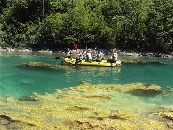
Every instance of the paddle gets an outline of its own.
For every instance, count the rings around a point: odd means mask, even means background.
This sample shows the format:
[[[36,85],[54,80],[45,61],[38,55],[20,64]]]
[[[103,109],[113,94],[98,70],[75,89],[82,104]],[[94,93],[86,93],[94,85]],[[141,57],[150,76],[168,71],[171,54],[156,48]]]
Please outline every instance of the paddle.
[[[75,66],[77,69],[78,65],[78,60],[79,60],[77,56],[76,59]]]
[[[55,57],[56,60],[60,59],[60,57]]]
[[[64,63],[63,59],[61,62],[60,58],[61,59],[60,57],[55,57],[55,60],[60,60],[62,65]],[[58,62],[57,61],[57,63],[58,63]]]

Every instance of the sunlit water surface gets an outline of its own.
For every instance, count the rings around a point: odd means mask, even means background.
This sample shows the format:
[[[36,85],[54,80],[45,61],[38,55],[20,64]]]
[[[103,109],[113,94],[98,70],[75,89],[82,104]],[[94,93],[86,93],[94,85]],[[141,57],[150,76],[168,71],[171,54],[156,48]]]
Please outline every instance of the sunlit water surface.
[[[27,62],[46,62],[55,64],[59,64],[62,60],[55,60],[55,55],[32,54],[10,53],[0,53],[0,96],[12,96],[18,98],[30,95],[34,92],[36,92],[40,94],[44,94],[45,92],[50,93],[54,92],[55,89],[59,89],[76,86],[80,84],[80,81],[85,81],[89,82],[93,84],[123,84],[140,82],[145,83],[153,83],[160,86],[164,89],[173,89],[173,60],[169,59],[153,58],[149,58],[119,57],[120,60],[127,59],[136,59],[151,62],[161,62],[165,64],[124,64],[120,67],[103,67],[79,66],[77,69],[73,66],[70,67],[70,71],[43,69],[29,68],[18,66]],[[172,106],[173,104],[173,97],[172,99],[173,94],[169,92],[164,95],[157,95],[149,101]],[[128,103],[125,100],[124,103]]]

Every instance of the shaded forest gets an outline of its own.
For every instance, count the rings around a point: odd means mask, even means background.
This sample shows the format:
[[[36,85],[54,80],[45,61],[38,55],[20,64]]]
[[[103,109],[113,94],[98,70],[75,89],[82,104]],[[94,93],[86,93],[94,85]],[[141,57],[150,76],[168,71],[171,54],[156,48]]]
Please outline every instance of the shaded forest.
[[[102,48],[114,48],[138,51],[168,51],[173,50],[173,0],[0,0],[0,47],[22,48],[43,49],[48,49],[52,50],[61,49],[65,47],[72,47],[73,43],[77,43],[80,48],[85,48],[86,45],[91,48],[95,47]]]

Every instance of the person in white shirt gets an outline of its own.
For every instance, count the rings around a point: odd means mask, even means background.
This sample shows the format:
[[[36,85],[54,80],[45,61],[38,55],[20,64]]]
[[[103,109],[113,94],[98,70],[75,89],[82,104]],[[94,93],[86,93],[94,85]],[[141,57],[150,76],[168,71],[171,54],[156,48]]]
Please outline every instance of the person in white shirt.
[[[116,63],[117,59],[117,51],[115,50],[113,50],[113,59]]]
[[[92,61],[92,55],[90,51],[87,52],[87,57],[88,59],[87,58],[88,61]]]
[[[99,62],[101,62],[102,61],[101,52],[98,52],[96,61]]]

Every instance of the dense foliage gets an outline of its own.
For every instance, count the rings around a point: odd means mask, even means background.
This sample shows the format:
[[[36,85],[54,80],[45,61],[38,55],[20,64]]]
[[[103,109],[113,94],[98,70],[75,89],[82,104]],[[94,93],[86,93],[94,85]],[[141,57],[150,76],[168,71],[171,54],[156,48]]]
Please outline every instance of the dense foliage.
[[[156,51],[168,51],[173,49],[173,0],[0,0],[0,46],[21,48],[46,49],[54,49],[68,47],[72,47],[74,42],[78,44],[80,48],[85,48],[86,45],[91,48],[95,47],[104,48],[113,48],[115,47],[121,49]]]

